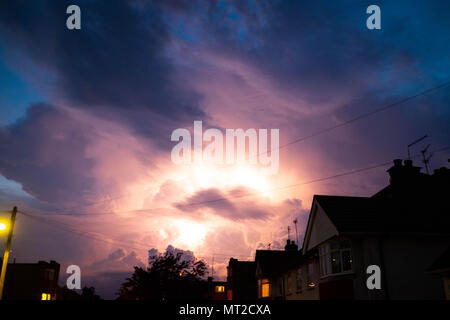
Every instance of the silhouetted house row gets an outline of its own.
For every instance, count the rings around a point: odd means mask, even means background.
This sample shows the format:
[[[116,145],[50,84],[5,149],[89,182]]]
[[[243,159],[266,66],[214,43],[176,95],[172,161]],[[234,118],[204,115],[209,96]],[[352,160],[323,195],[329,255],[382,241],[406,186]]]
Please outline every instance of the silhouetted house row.
[[[281,280],[284,286],[284,294],[283,299],[290,300],[315,300],[319,299],[319,289],[318,285],[319,281],[319,263],[317,251],[311,250],[308,254],[300,256],[295,264],[293,263],[287,266],[286,271],[282,273]]]
[[[412,166],[412,161],[394,160],[394,166],[389,169],[390,179],[389,185],[371,197],[314,196],[301,252],[287,247],[293,244],[288,242],[286,250],[257,250],[255,259],[256,267],[255,277],[258,284],[258,298],[267,299],[443,299],[446,291],[448,296],[448,267],[429,269],[432,264],[442,255],[441,261],[446,259],[445,251],[450,243],[450,207],[449,203],[450,173],[447,168],[436,169],[433,175],[420,174],[420,168]],[[370,290],[367,286],[367,267],[373,265],[380,266],[381,275],[381,289]]]
[[[229,262],[227,282],[228,286],[228,300],[253,300],[258,298],[262,299],[275,300],[314,299],[318,299],[317,276],[316,272],[318,261],[317,255],[312,252],[307,255],[303,255],[295,243],[288,240],[284,250],[256,250],[255,261],[241,261],[231,258]]]
[[[318,299],[317,278],[317,259],[313,251],[307,255],[303,255],[301,251],[298,251],[298,247],[293,241],[287,240],[285,250],[257,250],[255,255],[256,269],[256,277],[258,285],[258,298],[262,299],[279,300]]]
[[[5,284],[3,294],[3,299],[8,300],[57,300],[59,270],[60,272],[60,265],[53,260],[49,262],[41,261],[37,263],[8,263],[5,278]],[[2,260],[0,259],[0,265]]]
[[[227,300],[253,300],[257,299],[258,295],[258,291],[256,277],[256,263],[253,261],[238,261],[237,259],[231,258],[227,267]]]

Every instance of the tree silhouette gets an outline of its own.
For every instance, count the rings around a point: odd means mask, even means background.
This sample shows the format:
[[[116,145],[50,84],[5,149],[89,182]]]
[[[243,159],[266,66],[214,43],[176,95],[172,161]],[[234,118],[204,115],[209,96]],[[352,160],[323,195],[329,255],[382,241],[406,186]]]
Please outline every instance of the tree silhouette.
[[[156,255],[152,257],[149,262],[149,268],[146,270],[139,267],[134,267],[134,272],[131,277],[126,279],[119,290],[119,299],[136,300],[142,300],[146,299],[155,300],[170,300],[191,299],[196,300],[205,298],[207,293],[207,283],[204,278],[206,273],[207,267],[205,262],[190,257],[187,259],[183,257],[183,253],[174,253],[166,251],[165,255]]]
[[[84,300],[100,300],[100,296],[95,293],[95,288],[93,287],[86,287],[86,286],[82,288],[81,299]]]

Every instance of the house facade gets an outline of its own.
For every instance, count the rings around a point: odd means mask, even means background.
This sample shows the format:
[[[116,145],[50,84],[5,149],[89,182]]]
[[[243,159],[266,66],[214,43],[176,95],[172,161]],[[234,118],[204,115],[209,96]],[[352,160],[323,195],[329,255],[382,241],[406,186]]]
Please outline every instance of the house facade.
[[[253,300],[257,299],[258,295],[258,289],[256,277],[256,265],[255,261],[240,261],[236,259],[231,258],[227,267],[227,300]]]
[[[318,283],[320,299],[442,299],[446,296],[441,279],[426,272],[429,267],[447,248],[450,242],[450,211],[446,193],[450,189],[449,170],[445,168],[438,170],[432,175],[425,175],[408,160],[403,163],[395,159],[393,167],[388,170],[390,177],[390,185],[371,197],[314,196],[303,245],[303,255],[313,250],[317,250],[319,254],[319,266],[320,274]],[[369,289],[367,285],[367,268],[372,265],[379,266],[381,273],[381,289]]]
[[[285,280],[285,273],[299,263],[302,256],[296,244],[288,240],[284,250],[257,250],[255,255],[256,271],[256,277],[258,285],[258,299],[275,300],[282,300],[286,299],[286,294],[287,284]]]
[[[313,250],[306,255],[302,255],[300,250],[300,257],[283,273],[284,289],[284,299],[289,300],[319,300],[320,298],[318,285],[319,275],[319,263],[317,251]]]
[[[258,298],[268,300],[319,300],[319,289],[318,285],[319,275],[319,264],[317,251],[312,250],[305,256],[293,241],[288,240],[284,250],[257,250],[255,258],[256,266],[256,276],[258,283]]]
[[[47,262],[45,261],[40,261],[37,263],[8,263],[5,279],[5,283],[3,297],[6,300],[56,300],[57,298],[59,273],[60,269],[60,265],[54,261]]]

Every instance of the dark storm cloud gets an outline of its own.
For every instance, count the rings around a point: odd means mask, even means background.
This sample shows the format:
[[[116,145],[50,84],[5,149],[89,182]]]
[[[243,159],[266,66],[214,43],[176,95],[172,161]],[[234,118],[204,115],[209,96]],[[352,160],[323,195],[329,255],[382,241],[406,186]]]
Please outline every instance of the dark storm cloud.
[[[174,75],[179,71],[173,60],[184,60],[181,52],[169,54],[164,50],[168,43],[181,39],[197,50],[205,49],[252,66],[267,75],[276,90],[296,92],[305,102],[299,109],[306,108],[313,111],[329,104],[341,104],[340,96],[354,100],[332,114],[339,121],[394,101],[405,95],[435,84],[446,73],[434,74],[430,62],[410,38],[417,39],[418,21],[409,21],[408,25],[415,33],[410,34],[403,24],[405,17],[383,20],[383,29],[376,33],[365,30],[365,4],[317,2],[289,1],[160,1],[152,2],[142,1],[75,1],[2,1],[0,5],[0,43],[11,63],[28,62],[34,69],[22,70],[26,76],[40,80],[50,99],[57,99],[72,108],[78,108],[125,125],[139,134],[157,142],[161,148],[168,150],[172,145],[168,138],[174,128],[191,124],[193,119],[206,119],[199,105],[200,95],[189,88],[189,83],[180,83]],[[68,199],[77,189],[88,193],[92,181],[86,172],[93,163],[80,157],[89,139],[81,131],[69,126],[76,136],[84,137],[83,141],[65,141],[65,146],[55,145],[56,150],[62,151],[74,164],[69,171],[50,162],[36,167],[39,141],[20,134],[14,137],[5,134],[11,127],[5,129],[1,138],[10,149],[1,155],[1,171],[5,176],[20,182],[28,192],[47,200]],[[355,145],[363,145],[370,140],[374,150],[399,148],[392,143],[387,146],[377,133],[377,127],[363,122],[364,133],[353,136],[352,146],[337,145],[334,136],[322,144],[330,157],[352,164],[361,157],[346,157],[354,153]],[[449,97],[441,94],[432,96],[435,109],[417,118],[406,112],[397,114],[399,118],[409,117],[410,125],[400,124],[393,118],[388,119],[383,132],[402,138],[404,144],[422,133],[410,133],[419,121],[435,122],[433,115],[437,108],[442,114],[442,128],[450,116],[444,107]],[[291,125],[303,132],[316,131],[318,126],[325,126],[323,113],[317,113],[317,120],[293,114]],[[82,30],[68,31],[65,25],[68,4],[78,4],[82,9]],[[14,124],[14,130],[22,134],[25,125],[37,132],[47,133],[50,129],[39,125],[36,106],[26,120]],[[447,48],[431,37],[420,37],[419,44],[441,53],[444,58]],[[420,27],[430,32],[427,16],[419,15]],[[408,86],[404,84],[419,76],[422,83]],[[383,14],[398,9],[383,4]],[[438,134],[437,141],[449,140],[448,134]],[[28,161],[20,160],[12,155],[20,155]],[[61,123],[72,121],[65,116]],[[49,182],[42,188],[42,180]],[[31,145],[28,151],[22,145]]]
[[[0,128],[0,173],[7,178],[20,181],[24,190],[38,199],[51,202],[70,202],[81,200],[80,189],[90,193],[95,182],[89,175],[93,162],[85,156],[86,147],[89,143],[89,128],[74,120],[65,112],[50,105],[36,104],[28,108],[26,117],[11,125]]]
[[[187,25],[193,24],[187,18],[196,13],[199,17],[197,27],[198,32],[191,35],[194,45],[200,42],[202,48],[219,52],[230,59],[244,61],[269,77],[277,90],[294,93],[300,98],[298,111],[305,107],[322,119],[331,112],[340,120],[346,120],[354,115],[387,104],[449,80],[447,71],[450,66],[450,50],[448,46],[450,22],[443,13],[448,11],[450,3],[439,1],[424,3],[405,4],[397,2],[380,1],[382,12],[382,30],[368,31],[365,23],[368,16],[365,12],[368,2],[343,1],[336,2],[322,1],[224,1],[200,2],[179,0],[175,2],[177,6],[176,16],[184,17]],[[298,126],[310,131],[324,121],[313,122],[310,117],[295,118]],[[445,90],[441,91],[428,98],[436,102],[445,98]],[[333,109],[316,112],[332,104]],[[441,103],[438,111],[444,110],[445,104]],[[419,116],[412,120],[417,124]]]
[[[165,56],[164,47],[169,39],[166,23],[159,8],[150,2],[130,1],[19,1],[1,1],[0,6],[0,47],[4,52],[8,63],[41,86],[49,100],[70,108],[80,108],[100,118],[119,123],[138,135],[150,139],[164,150],[172,147],[169,138],[172,130],[203,114],[198,107],[199,95],[175,81],[170,59]],[[28,109],[24,119],[0,130],[0,174],[21,183],[24,190],[40,200],[58,203],[81,201],[83,195],[93,193],[95,182],[89,174],[95,160],[84,158],[85,152],[93,135],[84,124],[73,119],[59,107],[36,104]],[[78,4],[82,11],[82,30],[70,31],[65,27],[67,16],[66,9],[69,4]]]
[[[191,213],[196,212],[202,212],[206,209],[210,210],[216,215],[235,221],[242,220],[264,219],[268,218],[271,214],[270,210],[254,201],[243,198],[247,195],[251,194],[250,190],[241,187],[225,193],[215,188],[206,189],[198,191],[193,195],[188,197],[185,201],[176,203],[174,206],[180,210]]]
[[[197,210],[200,208],[211,208],[219,212],[235,211],[235,207],[232,202],[226,199],[224,194],[220,190],[215,188],[210,188],[212,189],[207,189],[198,191],[193,195],[187,198],[186,201],[179,203],[174,204],[178,209],[188,211],[193,210]]]
[[[126,1],[38,1],[5,1],[0,6],[0,43],[8,48],[8,55],[21,55],[23,59],[28,59],[40,71],[34,75],[39,81],[51,81],[51,96],[65,101],[69,106],[84,108],[105,118],[127,123],[139,133],[148,136],[156,137],[164,136],[166,142],[170,131],[164,128],[169,124],[175,124],[184,119],[202,115],[198,105],[199,96],[174,80],[172,76],[173,70],[171,63],[164,53],[164,47],[169,39],[166,23],[160,9],[151,2]],[[82,29],[77,31],[69,30],[65,27],[67,16],[66,9],[69,4],[78,4],[82,9]]]
[[[364,5],[331,4],[320,1],[213,1],[207,4],[204,11],[198,11],[199,6],[190,6],[184,1],[176,1],[178,8],[183,8],[182,13],[175,11],[187,20],[189,15],[196,14],[200,16],[198,42],[202,42],[203,48],[216,50],[229,57],[245,61],[266,73],[283,90],[299,90],[310,103],[327,101],[349,88],[370,83],[366,73],[376,74],[376,66],[383,62],[389,62],[397,53],[392,51],[390,55],[384,55],[384,51],[387,47],[378,45],[377,36],[370,35],[365,29],[365,9]],[[355,77],[363,83],[355,82]],[[321,92],[316,91],[318,87],[322,88]]]
[[[315,113],[314,117],[306,116],[296,118],[295,123],[301,132],[311,133],[326,126],[325,121],[332,119],[331,125],[348,120],[355,116],[393,103],[450,80],[450,53],[449,40],[450,20],[443,14],[450,9],[450,2],[440,1],[405,3],[386,1],[379,1],[382,12],[382,29],[375,32],[367,30],[365,25],[367,2],[341,1],[332,3],[328,1],[253,1],[250,6],[240,7],[234,2],[230,5],[218,7],[215,12],[218,18],[208,21],[217,27],[207,29],[214,41],[213,45],[233,58],[245,61],[267,75],[278,89],[297,93],[310,111],[320,110],[325,105],[334,105],[334,108]],[[342,140],[342,130],[336,130],[334,135],[326,135],[315,142],[322,145],[327,156],[337,163],[345,164],[349,167],[394,156],[406,156],[404,149],[408,143],[427,133],[434,148],[447,146],[450,139],[450,132],[445,129],[450,121],[449,103],[450,99],[448,87],[409,102],[387,112],[351,125],[352,133],[347,142]],[[232,11],[236,16],[236,27],[231,29],[228,17]],[[242,36],[239,40],[232,36],[240,29]],[[436,161],[435,166],[443,165],[446,161]],[[303,103],[299,103],[299,113],[301,109]]]

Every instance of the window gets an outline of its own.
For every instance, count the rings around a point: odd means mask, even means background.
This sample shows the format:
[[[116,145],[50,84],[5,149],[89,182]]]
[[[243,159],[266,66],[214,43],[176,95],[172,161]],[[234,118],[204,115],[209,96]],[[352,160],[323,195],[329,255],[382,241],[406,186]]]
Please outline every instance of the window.
[[[324,276],[326,275],[347,272],[352,270],[352,263],[351,242],[348,240],[343,240],[345,241],[334,242],[326,244],[319,248],[320,263],[320,267],[321,275]]]
[[[51,300],[51,294],[49,293],[42,293],[41,296],[41,300]]]
[[[288,272],[287,279],[287,294],[290,295],[293,293],[292,278],[292,272]]]
[[[299,267],[297,270],[296,282],[297,292],[300,292],[302,289],[302,267]]]
[[[306,282],[308,285],[311,281],[312,283],[312,273],[313,269],[312,267],[312,263],[310,263],[307,265],[306,274]]]
[[[225,286],[215,286],[215,292],[218,293],[224,293],[225,291]]]
[[[270,297],[270,284],[269,279],[263,279],[261,280],[260,281],[260,297],[263,298]]]
[[[306,279],[308,288],[313,288],[316,286],[315,282],[316,278],[314,266],[314,262],[310,262],[307,267]]]
[[[45,272],[45,276],[44,276],[46,280],[48,280],[53,281],[55,276],[55,271],[52,269],[46,269]]]

